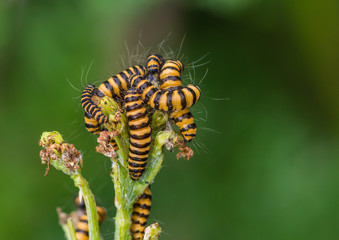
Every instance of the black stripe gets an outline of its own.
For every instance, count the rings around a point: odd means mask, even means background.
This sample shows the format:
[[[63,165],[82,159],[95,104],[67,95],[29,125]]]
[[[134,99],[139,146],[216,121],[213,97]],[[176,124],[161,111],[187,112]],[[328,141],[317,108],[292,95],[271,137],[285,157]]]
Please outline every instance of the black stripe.
[[[98,89],[97,89],[96,94],[98,97],[102,98],[106,95],[103,93]]]
[[[137,161],[142,162],[147,161],[148,157],[142,157],[144,158],[138,157],[129,156],[129,158],[135,161]]]
[[[142,135],[138,135],[132,134],[129,136],[134,139],[140,140],[145,139],[151,136],[151,131],[148,133],[146,133]]]
[[[146,80],[145,80],[143,84],[138,88],[138,91],[140,94],[144,92],[144,90],[150,86],[152,84],[150,83]]]
[[[182,132],[188,131],[190,129],[196,129],[197,128],[195,123],[191,123],[193,124],[189,124],[179,130]]]
[[[85,127],[88,128],[100,128],[100,127],[99,123],[98,125],[94,125],[89,123],[85,123]]]
[[[172,100],[172,96],[173,92],[171,91],[170,91],[167,93],[166,104],[169,112],[171,112],[173,108]]]
[[[138,125],[134,125],[134,124],[129,126],[131,130],[136,130],[146,127],[150,125],[150,119],[148,119],[148,121],[144,123],[142,123]]]
[[[82,103],[83,110],[84,109],[90,104],[92,103],[90,101],[86,101],[88,102]],[[86,98],[86,100],[87,100],[87,99]]]
[[[142,79],[139,75],[133,75],[131,78],[131,83],[130,81],[131,86],[135,88],[140,82]]]
[[[144,151],[142,152],[143,151],[133,150],[129,148],[130,153],[132,153],[138,155],[145,155],[149,153],[149,150]]]
[[[118,85],[119,89],[119,96],[123,91],[124,93],[124,90],[122,86],[121,81],[115,76],[113,76],[113,78],[114,82]]]
[[[127,81],[128,79],[128,78],[125,73],[121,72],[120,73],[116,75],[116,76],[120,75],[123,79]]]
[[[142,108],[143,108],[142,104],[136,103],[132,105],[129,104],[128,106],[126,103],[125,108],[125,109],[127,112],[135,110]]]
[[[133,73],[130,69],[129,67],[127,70],[126,68],[126,70],[129,75],[129,76],[133,75]]]
[[[187,112],[189,113],[186,113],[174,119],[176,123],[179,122],[180,122],[185,119],[188,119],[193,118],[193,114],[192,116],[191,112]]]
[[[151,206],[149,205],[137,203],[135,203],[133,207],[139,207],[143,209],[146,209],[150,210],[151,208]]]
[[[82,219],[80,218],[79,222],[88,223],[88,220]]]
[[[133,169],[129,168],[129,172],[132,173],[143,173],[145,170],[145,168],[141,169]]]
[[[143,222],[145,223],[140,223],[140,221],[138,220],[132,220],[133,223],[141,226],[145,226],[147,223],[147,221]],[[138,229],[137,231],[139,232]]]
[[[177,90],[179,95],[181,99],[181,104],[182,108],[180,109],[185,109],[187,105],[186,99],[184,94],[181,88]]]
[[[111,92],[112,96],[115,94],[113,88],[113,86],[107,81],[106,81],[103,83],[106,88]]]
[[[147,164],[147,162],[143,163],[137,163],[129,161],[128,165],[129,163],[129,166],[134,167],[145,167]]]
[[[131,141],[130,144],[135,147],[138,148],[144,148],[150,146],[151,143],[150,142],[144,143],[146,144],[141,144],[135,143]]]
[[[138,215],[139,216],[147,219],[149,216],[149,214],[147,215],[142,214],[144,213],[140,213],[138,212],[134,211],[133,210],[132,215]]]
[[[176,71],[180,73],[180,70],[178,69],[180,69],[178,65],[174,62],[171,62],[177,66],[177,68],[171,66],[167,66],[162,68],[161,71],[167,70],[168,69]],[[174,77],[175,76],[171,75],[172,76]]]
[[[144,112],[142,113],[143,112],[134,115],[132,116],[128,116],[128,120],[131,120],[129,121],[141,118],[147,116],[147,111]]]
[[[195,98],[197,98],[195,93],[194,90],[190,89],[192,88],[186,87],[184,88],[186,89],[192,94],[193,100],[193,104],[196,103],[197,99]]]
[[[138,198],[141,199],[148,199],[152,200],[152,195],[149,195],[145,193],[144,193]]]
[[[197,135],[195,134],[183,134],[186,136],[195,137]]]
[[[158,90],[154,87],[150,89],[146,94],[144,98],[144,100],[147,104],[149,100],[156,92]]]
[[[154,99],[154,105],[155,107],[153,108],[158,109],[159,109],[159,102],[162,95],[163,94],[162,91],[158,91],[156,94],[155,98]]]
[[[86,236],[90,236],[89,235],[88,231],[83,230],[79,229],[76,229],[76,232],[85,234]]]
[[[161,80],[162,84],[168,81],[180,81],[181,83],[181,78],[177,76],[171,75],[169,76],[168,76],[163,79],[162,78],[162,82]]]

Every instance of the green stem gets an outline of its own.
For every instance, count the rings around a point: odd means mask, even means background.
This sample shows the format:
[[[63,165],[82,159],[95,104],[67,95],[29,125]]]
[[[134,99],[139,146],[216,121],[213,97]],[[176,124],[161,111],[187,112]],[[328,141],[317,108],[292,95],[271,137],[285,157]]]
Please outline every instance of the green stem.
[[[115,193],[115,203],[117,210],[115,221],[115,238],[113,239],[120,240],[124,240],[131,239],[130,230],[129,232],[131,222],[130,221],[130,206],[128,206],[126,197],[129,184],[125,182],[128,181],[129,176],[128,172],[121,164],[118,160],[113,160],[113,171],[112,178],[114,183]]]
[[[67,239],[72,240],[77,240],[74,227],[73,223],[71,218],[70,217],[67,221],[67,235],[66,233]]]
[[[113,159],[113,170],[112,179],[114,183],[115,193],[115,203],[117,210],[115,221],[115,240],[127,240],[131,239],[130,230],[132,209],[133,211],[133,205],[136,200],[152,182],[159,171],[164,157],[163,150],[164,144],[171,138],[173,138],[175,133],[171,131],[158,132],[151,154],[150,154],[148,161],[148,166],[140,181],[131,181],[128,170],[124,167],[122,163],[127,163],[124,160],[125,155],[124,151],[118,151],[118,159]]]
[[[84,199],[84,200],[86,207],[86,212],[88,216],[89,232],[89,239],[92,240],[99,240],[100,236],[98,220],[96,206],[94,196],[91,191],[85,178],[84,179],[78,171],[71,175],[71,177],[74,181],[75,186],[79,188],[80,192],[82,192]]]

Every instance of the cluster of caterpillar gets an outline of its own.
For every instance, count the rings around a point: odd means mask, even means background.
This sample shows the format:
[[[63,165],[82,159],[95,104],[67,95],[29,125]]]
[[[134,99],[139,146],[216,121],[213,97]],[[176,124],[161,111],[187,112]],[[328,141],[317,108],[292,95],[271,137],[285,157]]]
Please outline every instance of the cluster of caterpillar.
[[[76,199],[75,197],[75,202],[78,208],[79,216],[78,215],[79,218],[77,222],[75,227],[76,235],[77,240],[88,240],[89,238],[88,216],[86,212],[86,208],[84,202],[80,200],[79,195],[77,195]],[[105,208],[98,206],[97,207],[98,221],[100,225],[103,222],[106,217],[106,212]]]
[[[147,162],[151,141],[151,134],[150,119],[147,112],[146,105],[154,109],[166,112],[179,128],[185,142],[190,142],[196,135],[197,128],[192,115],[189,110],[199,99],[201,94],[200,90],[197,86],[190,84],[186,86],[182,86],[181,75],[184,69],[182,62],[178,60],[164,60],[162,56],[158,54],[150,54],[147,58],[145,66],[137,65],[129,68],[111,77],[97,88],[93,85],[88,85],[83,92],[81,98],[81,102],[82,106],[85,111],[85,125],[87,130],[94,134],[98,134],[102,131],[108,131],[102,126],[109,121],[109,118],[103,114],[98,104],[99,100],[106,96],[113,98],[125,111],[128,118],[130,141],[128,165],[130,176],[132,180],[138,180],[144,172]],[[142,239],[144,232],[147,219],[151,205],[151,193],[148,186],[145,191],[134,204],[134,208],[132,219],[131,231],[134,239]],[[116,141],[112,140],[110,144],[117,148]]]

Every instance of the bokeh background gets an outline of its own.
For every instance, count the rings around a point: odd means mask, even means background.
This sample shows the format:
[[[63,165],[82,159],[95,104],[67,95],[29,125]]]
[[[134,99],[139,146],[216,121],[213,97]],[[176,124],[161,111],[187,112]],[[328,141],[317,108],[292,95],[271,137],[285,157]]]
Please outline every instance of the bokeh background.
[[[85,162],[83,172],[99,202],[108,209],[110,218],[102,226],[103,239],[113,239],[114,223],[112,219],[115,215],[113,186],[109,176],[110,161],[95,152],[96,140],[83,128],[83,112],[80,105],[80,92],[87,83],[99,83],[123,69],[123,65],[135,60],[135,50],[138,45],[141,57],[150,47],[153,51],[164,41],[163,55],[171,49],[177,54],[182,43],[180,54],[186,66],[196,66],[186,69],[186,81],[198,84],[202,88],[203,98],[192,108],[199,127],[197,140],[191,146],[196,152],[191,160],[176,160],[175,153],[167,153],[163,168],[152,186],[153,204],[149,223],[159,222],[164,231],[160,239],[261,239],[339,239],[339,159],[338,148],[339,126],[339,3],[334,0],[313,1],[301,0],[270,1],[259,0],[123,1],[60,0],[56,1],[2,0],[0,4],[0,119],[1,133],[0,156],[1,160],[0,175],[0,225],[1,239],[64,239],[55,210],[58,205],[68,212],[74,208],[73,201],[76,190],[69,178],[54,169],[44,178],[44,166],[40,165],[38,140],[43,131],[58,130],[70,142],[83,152]]]

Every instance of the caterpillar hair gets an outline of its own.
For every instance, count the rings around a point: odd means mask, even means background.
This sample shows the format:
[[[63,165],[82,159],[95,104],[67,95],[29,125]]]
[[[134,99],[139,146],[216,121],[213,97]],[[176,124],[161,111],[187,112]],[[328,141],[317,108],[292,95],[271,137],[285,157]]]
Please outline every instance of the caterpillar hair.
[[[143,105],[140,95],[135,89],[131,89],[127,91],[125,97],[125,101],[124,103],[130,129],[130,143],[128,165],[130,176],[132,180],[138,180],[141,176],[145,170],[147,162],[148,155],[150,148],[151,138],[151,134],[150,119],[148,118],[146,109]]]
[[[151,201],[152,197],[151,192],[149,187],[147,187],[144,192],[133,205],[132,221],[131,225],[130,230],[132,234],[132,238],[135,240],[142,240],[144,235],[145,230],[147,221],[147,219],[149,216],[150,211],[151,207]]]

